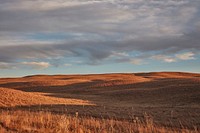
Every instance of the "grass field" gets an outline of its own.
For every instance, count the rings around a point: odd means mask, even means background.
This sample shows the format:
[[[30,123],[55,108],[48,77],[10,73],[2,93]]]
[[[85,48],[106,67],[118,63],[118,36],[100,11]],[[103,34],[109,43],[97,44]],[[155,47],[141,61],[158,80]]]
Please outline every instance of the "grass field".
[[[111,74],[76,75],[42,75],[28,76],[20,78],[1,78],[0,81],[0,131],[3,132],[64,132],[198,132],[200,128],[200,74],[175,72],[161,72],[157,73],[143,73]]]
[[[180,133],[178,132],[187,133],[198,133],[198,130],[196,126],[192,129],[188,129],[183,127],[181,128],[173,128],[161,126],[157,126],[153,123],[153,119],[148,117],[143,121],[142,119],[142,121],[136,117],[131,121],[121,120],[121,121],[113,119],[100,119],[89,117],[79,117],[77,112],[74,117],[73,116],[53,114],[50,112],[43,112],[17,111],[11,112],[13,111],[5,111],[0,113],[1,117],[0,118],[0,132],[37,132],[42,133],[46,132],[51,133],[55,133],[59,132],[64,133],[94,133],[92,132],[99,133],[116,133],[114,132],[121,133],[135,133],[139,132],[144,133],[153,133],[157,132],[161,133],[170,132]]]

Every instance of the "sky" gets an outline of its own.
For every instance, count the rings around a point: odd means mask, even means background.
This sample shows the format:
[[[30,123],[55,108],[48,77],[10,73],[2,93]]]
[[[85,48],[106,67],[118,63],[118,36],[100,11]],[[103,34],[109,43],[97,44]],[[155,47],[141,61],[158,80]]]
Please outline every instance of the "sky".
[[[0,0],[0,77],[21,76],[39,74],[68,74],[113,73],[127,73],[161,71],[167,71],[200,72],[200,0]]]

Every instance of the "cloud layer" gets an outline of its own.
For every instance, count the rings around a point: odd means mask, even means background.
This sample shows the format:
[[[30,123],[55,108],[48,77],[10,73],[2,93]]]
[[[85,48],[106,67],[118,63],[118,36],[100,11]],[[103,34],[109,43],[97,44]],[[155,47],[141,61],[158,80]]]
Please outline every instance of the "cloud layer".
[[[140,0],[59,0],[55,1],[47,0],[0,0],[0,69],[9,69],[19,67],[26,65],[34,69],[45,68],[73,63],[67,61],[73,58],[82,62],[78,64],[96,65],[110,63],[128,63],[137,65],[147,63],[147,60],[157,60],[163,62],[173,63],[179,61],[183,61],[199,59],[195,56],[199,55],[200,47],[200,4],[199,0],[168,0],[164,1],[160,0],[152,0],[150,1]]]

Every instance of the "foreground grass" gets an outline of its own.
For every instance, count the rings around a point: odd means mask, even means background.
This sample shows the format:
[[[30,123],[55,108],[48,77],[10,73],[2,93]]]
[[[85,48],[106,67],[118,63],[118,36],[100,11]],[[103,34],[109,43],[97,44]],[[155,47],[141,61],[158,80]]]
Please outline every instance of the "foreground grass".
[[[153,121],[151,118],[147,118],[145,122],[140,121],[137,117],[130,122],[124,121],[113,120],[92,118],[79,117],[77,112],[74,117],[73,116],[54,114],[53,114],[49,112],[40,112],[20,111],[2,111],[4,112],[0,112],[0,133],[15,133],[13,132],[21,133],[25,132],[44,133],[145,133],[165,133],[172,132],[193,133],[197,133],[199,132],[197,128],[192,129],[194,130],[184,129],[179,129],[173,128],[161,127],[154,125]]]

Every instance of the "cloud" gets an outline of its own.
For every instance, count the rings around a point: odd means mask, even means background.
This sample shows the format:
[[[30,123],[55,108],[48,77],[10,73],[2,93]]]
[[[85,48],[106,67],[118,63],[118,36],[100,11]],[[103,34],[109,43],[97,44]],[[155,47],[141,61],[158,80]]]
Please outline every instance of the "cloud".
[[[20,62],[12,63],[0,62],[0,69],[17,69],[21,68],[30,69],[44,69],[49,67],[51,65],[47,62]]]
[[[195,54],[191,52],[186,52],[188,53],[177,54],[176,57],[181,60],[191,60],[196,58],[194,56]]]
[[[124,52],[120,52],[112,51],[112,56],[117,57],[125,57],[130,56],[128,54]]]
[[[80,0],[72,1],[66,1],[60,0],[56,1],[44,0],[46,1],[40,0],[35,1],[29,0],[14,0],[16,1],[2,2],[1,7],[0,13],[1,19],[0,23],[2,26],[0,27],[1,31],[18,32],[46,32],[44,31],[54,32],[58,31],[78,33],[88,33],[99,34],[104,36],[109,35],[113,35],[117,34],[122,33],[121,35],[125,36],[130,35],[138,36],[145,35],[173,35],[180,34],[185,30],[185,26],[190,27],[187,23],[192,19],[198,10],[199,1],[191,2],[187,4],[188,0],[184,0],[181,2],[171,2],[171,0],[168,0],[164,2],[157,2],[155,1],[147,2],[143,0],[137,2],[129,0],[122,1],[116,0],[108,1],[104,0],[100,1],[88,0],[84,1]],[[152,34],[148,34],[150,30]],[[126,7],[125,9],[120,7]]]
[[[10,63],[0,62],[0,69],[12,69],[16,68],[14,64]]]
[[[130,63],[136,65],[140,65],[144,64],[143,60],[139,59],[132,59],[131,58]]]
[[[67,63],[63,65],[67,67],[72,66],[72,64]]]
[[[169,56],[163,55],[155,55],[151,57],[153,58],[152,59],[160,60],[164,62],[170,63],[175,62],[178,60],[174,58]]]
[[[154,55],[150,58],[163,61],[169,63],[176,62],[180,60],[191,60],[195,59],[195,54],[191,52],[186,52],[178,54],[177,54],[173,56],[159,55]]]
[[[23,65],[25,67],[35,69],[44,69],[49,67],[51,65],[47,62],[22,62],[21,65]]]
[[[188,0],[177,1],[173,0],[160,1],[156,0],[149,1],[141,0],[136,1],[130,0],[68,0],[70,1],[60,0],[55,1],[47,0],[39,0],[35,1],[31,0],[0,0],[0,62],[4,62],[1,68],[12,68],[14,64],[24,61],[27,66],[37,66],[36,62],[44,62],[48,62],[54,66],[60,66],[57,64],[62,62],[57,59],[64,59],[75,58],[82,62],[78,64],[97,65],[112,62],[126,62],[135,64],[139,64],[143,62],[147,59],[151,58],[165,62],[175,62],[181,60],[187,60],[195,58],[191,53],[199,53],[200,49],[200,22],[200,2],[197,0],[192,1]],[[189,51],[189,53],[182,53],[185,51]],[[139,52],[139,55],[134,54]],[[30,62],[36,63],[31,64]]]

